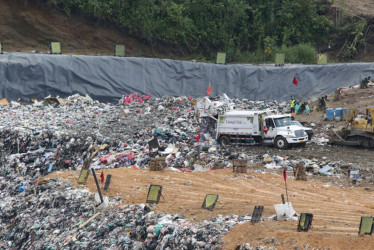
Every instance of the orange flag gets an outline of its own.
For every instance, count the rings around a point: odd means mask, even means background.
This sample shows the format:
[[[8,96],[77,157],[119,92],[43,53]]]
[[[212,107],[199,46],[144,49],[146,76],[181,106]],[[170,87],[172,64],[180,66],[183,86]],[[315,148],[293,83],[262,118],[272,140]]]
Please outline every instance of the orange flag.
[[[208,97],[211,93],[211,89],[212,87],[210,83],[207,91],[206,94]]]

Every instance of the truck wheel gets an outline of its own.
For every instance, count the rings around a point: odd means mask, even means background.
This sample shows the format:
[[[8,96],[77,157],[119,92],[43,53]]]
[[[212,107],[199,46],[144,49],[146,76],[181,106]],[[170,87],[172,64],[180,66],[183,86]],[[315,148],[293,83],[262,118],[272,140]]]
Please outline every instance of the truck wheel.
[[[262,137],[257,136],[255,137],[254,138],[255,142],[258,143],[262,142]]]
[[[288,143],[286,139],[282,137],[277,137],[275,140],[275,147],[278,149],[286,149],[288,147]]]
[[[219,144],[223,147],[228,147],[226,146],[230,145],[230,138],[227,136],[221,136],[219,140]]]

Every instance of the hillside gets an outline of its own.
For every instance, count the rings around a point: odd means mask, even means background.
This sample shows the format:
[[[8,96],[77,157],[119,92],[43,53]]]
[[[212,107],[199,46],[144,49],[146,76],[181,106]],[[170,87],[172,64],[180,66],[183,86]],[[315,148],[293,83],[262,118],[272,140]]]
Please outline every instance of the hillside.
[[[141,40],[130,36],[124,31],[107,24],[90,19],[75,15],[67,18],[62,11],[56,9],[52,9],[35,5],[35,1],[29,1],[25,5],[22,1],[0,0],[0,13],[2,17],[0,21],[0,41],[3,42],[5,51],[42,52],[48,52],[48,42],[53,41],[61,41],[63,53],[76,54],[105,55],[113,53],[113,44],[126,44],[126,51],[128,56],[139,56],[180,59],[190,59],[194,56],[185,55],[181,58],[179,54],[166,46],[159,45],[152,47]],[[371,0],[362,0],[356,1],[350,0],[346,0],[346,4],[345,11],[355,15],[364,16],[371,18],[371,24],[374,24],[374,10],[370,7],[373,5]],[[369,32],[366,50],[362,49],[358,55],[354,58],[354,61],[374,61],[374,30],[371,28]],[[329,49],[327,45],[321,46],[320,51],[329,54],[331,59],[340,51],[342,44],[338,42],[334,47]],[[336,13],[335,7],[340,6],[336,2],[328,12],[330,19],[333,19]]]
[[[2,17],[0,21],[0,41],[3,43],[4,51],[15,52],[40,52],[44,53],[49,51],[48,43],[52,41],[61,41],[63,53],[96,55],[100,54],[104,55],[113,54],[113,48],[114,44],[126,44],[126,51],[129,56],[139,56],[158,57],[169,56],[168,52],[163,53],[162,49],[157,51],[141,41],[129,36],[124,32],[114,27],[100,23],[96,23],[89,19],[74,15],[68,19],[60,10],[52,10],[29,3],[27,5],[18,3],[18,1],[6,0],[0,0],[0,16]]]
[[[356,15],[362,15],[374,17],[374,12],[373,7],[374,5],[372,0],[345,0],[345,6],[346,4],[345,11],[347,11],[349,13]],[[340,5],[339,0],[335,0],[333,6],[335,7],[339,7]]]
[[[370,62],[374,61],[374,31],[373,27],[374,23],[374,2],[371,0],[345,0],[345,6],[340,7],[339,1],[335,1],[330,11],[330,18],[334,20],[334,15],[337,16],[337,10],[343,9],[343,11],[355,16],[358,18],[362,17],[367,18],[369,26],[366,47],[360,50],[358,54],[355,56],[354,61],[359,61]],[[340,47],[336,47],[334,51],[330,52],[330,55],[335,55],[340,52]]]

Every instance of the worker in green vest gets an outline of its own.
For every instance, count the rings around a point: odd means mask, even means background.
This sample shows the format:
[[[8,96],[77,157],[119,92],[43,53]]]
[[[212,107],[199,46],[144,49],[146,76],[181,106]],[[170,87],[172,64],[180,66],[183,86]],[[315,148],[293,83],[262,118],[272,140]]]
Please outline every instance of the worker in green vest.
[[[295,109],[296,101],[293,97],[290,102],[291,113],[294,118],[295,113]]]

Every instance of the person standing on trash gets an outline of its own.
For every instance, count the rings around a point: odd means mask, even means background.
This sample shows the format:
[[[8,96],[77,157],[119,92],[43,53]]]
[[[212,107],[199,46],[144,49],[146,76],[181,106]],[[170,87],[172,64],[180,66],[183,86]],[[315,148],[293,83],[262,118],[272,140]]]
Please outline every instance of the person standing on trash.
[[[295,109],[296,101],[292,96],[291,99],[290,103],[291,113],[292,117],[294,117],[295,113]]]

